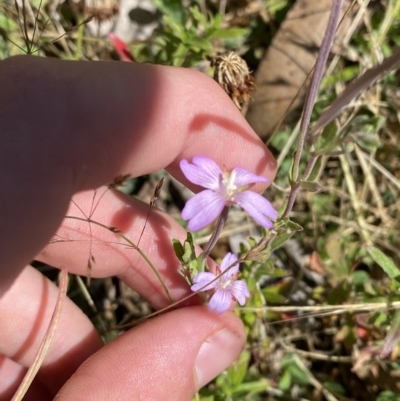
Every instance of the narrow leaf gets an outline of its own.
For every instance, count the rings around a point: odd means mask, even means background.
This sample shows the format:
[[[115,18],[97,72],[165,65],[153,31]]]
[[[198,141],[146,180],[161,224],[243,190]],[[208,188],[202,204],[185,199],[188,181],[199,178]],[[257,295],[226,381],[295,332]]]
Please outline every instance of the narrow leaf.
[[[209,34],[209,39],[215,38],[226,39],[232,38],[245,35],[246,33],[246,29],[240,28],[232,28],[224,29],[220,28],[222,29],[218,29],[214,30],[210,36]]]
[[[319,183],[315,181],[308,181],[301,180],[300,183],[301,187],[307,191],[313,193],[320,191],[321,187],[320,183]]]
[[[307,179],[309,181],[315,181],[318,177],[321,171],[323,166],[322,163],[322,157],[318,157],[318,158],[310,174]]]
[[[294,231],[303,231],[303,227],[301,226],[297,223],[288,219],[285,222],[285,226],[290,229]]]
[[[380,64],[368,70],[360,77],[348,85],[344,91],[341,94],[328,108],[320,117],[316,124],[311,131],[310,135],[313,136],[322,128],[332,121],[340,112],[347,105],[364,90],[368,88],[372,84],[391,70],[399,67],[400,63],[400,48],[393,55],[387,58]]]
[[[295,162],[297,154],[297,151],[295,151],[291,160],[291,165],[289,171],[289,182],[290,184],[294,184],[298,177],[296,176],[295,178]]]
[[[337,123],[333,121],[325,127],[322,133],[315,144],[315,149],[314,154],[322,154],[327,153],[335,147],[336,147],[337,143],[336,139],[338,135],[339,131],[339,127]]]
[[[369,254],[372,258],[385,272],[390,278],[397,278],[400,276],[400,272],[399,268],[395,265],[392,259],[387,256],[381,251],[377,248],[373,246],[366,246],[366,249]]]
[[[278,248],[290,238],[294,233],[295,232],[289,232],[287,233],[280,234],[276,237],[275,237],[271,244],[270,249],[271,252]]]
[[[181,263],[183,263],[184,248],[183,247],[181,243],[176,239],[172,239],[173,246],[175,254]]]

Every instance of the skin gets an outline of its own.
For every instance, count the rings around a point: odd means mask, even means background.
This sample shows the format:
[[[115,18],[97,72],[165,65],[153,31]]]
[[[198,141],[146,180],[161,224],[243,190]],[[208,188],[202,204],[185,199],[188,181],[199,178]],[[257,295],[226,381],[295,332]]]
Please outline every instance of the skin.
[[[77,62],[24,57],[17,57],[0,62],[0,226],[4,235],[0,245],[0,401],[10,399],[28,366],[32,363],[51,316],[57,296],[57,288],[28,264],[35,258],[57,267],[65,266],[72,273],[85,275],[89,249],[87,240],[92,234],[95,259],[91,277],[117,276],[158,308],[168,305],[168,299],[157,278],[137,252],[114,244],[116,236],[94,225],[90,235],[87,223],[63,218],[66,214],[83,217],[81,210],[89,215],[93,202],[93,189],[112,182],[119,175],[141,176],[164,168],[194,191],[199,189],[187,182],[179,170],[179,161],[200,154],[213,158],[218,164],[229,169],[240,166],[272,180],[277,169],[273,157],[220,87],[205,75],[192,70],[130,63]],[[230,311],[218,316],[199,304],[199,298],[193,297],[178,308],[130,330],[105,346],[91,323],[75,304],[66,299],[54,340],[45,361],[25,400],[160,400],[172,393],[174,401],[189,400],[197,390],[230,365],[239,355],[245,344],[246,337],[241,321]],[[185,239],[186,233],[172,218],[161,211],[153,210],[140,245],[164,279],[175,301],[191,293],[188,286],[177,272],[179,266],[171,248],[171,238]],[[105,193],[92,216],[95,221],[117,227],[135,243],[143,226],[149,206],[103,187],[98,193]],[[75,240],[47,245],[57,229],[60,236]],[[72,196],[79,207],[70,203]]]

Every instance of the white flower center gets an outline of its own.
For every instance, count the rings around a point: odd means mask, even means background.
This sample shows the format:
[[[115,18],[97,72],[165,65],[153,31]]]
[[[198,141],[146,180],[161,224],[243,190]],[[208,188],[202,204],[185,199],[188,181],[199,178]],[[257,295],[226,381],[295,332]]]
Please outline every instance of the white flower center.
[[[220,188],[220,193],[225,197],[228,202],[234,202],[234,199],[238,192],[238,188],[235,184],[236,174],[233,170],[230,174],[228,173],[224,173],[222,183],[221,181]]]
[[[219,283],[219,287],[222,289],[225,289],[231,285],[234,280],[230,279],[224,279],[223,276],[222,276]]]

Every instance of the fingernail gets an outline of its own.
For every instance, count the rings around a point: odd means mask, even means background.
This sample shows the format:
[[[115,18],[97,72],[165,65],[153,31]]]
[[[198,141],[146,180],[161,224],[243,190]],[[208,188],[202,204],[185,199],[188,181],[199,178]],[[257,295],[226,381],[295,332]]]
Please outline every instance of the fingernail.
[[[203,343],[199,351],[195,364],[195,372],[197,379],[198,388],[202,387],[223,371],[236,360],[242,349],[243,343],[239,335],[228,329],[224,329],[214,334]]]

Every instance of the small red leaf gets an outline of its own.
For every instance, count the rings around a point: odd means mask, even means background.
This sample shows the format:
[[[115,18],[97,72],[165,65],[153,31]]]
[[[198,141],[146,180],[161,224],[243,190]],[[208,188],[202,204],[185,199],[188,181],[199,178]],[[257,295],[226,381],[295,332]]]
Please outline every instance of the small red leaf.
[[[129,48],[125,42],[124,42],[113,33],[110,33],[109,36],[110,41],[112,42],[116,50],[120,57],[123,61],[134,62],[135,62],[135,60]]]

